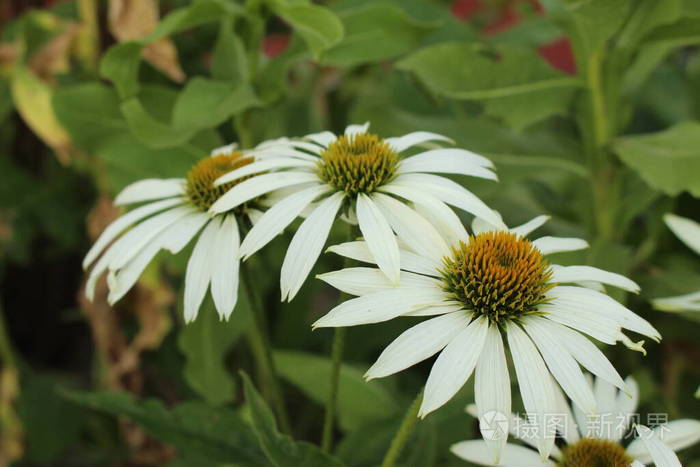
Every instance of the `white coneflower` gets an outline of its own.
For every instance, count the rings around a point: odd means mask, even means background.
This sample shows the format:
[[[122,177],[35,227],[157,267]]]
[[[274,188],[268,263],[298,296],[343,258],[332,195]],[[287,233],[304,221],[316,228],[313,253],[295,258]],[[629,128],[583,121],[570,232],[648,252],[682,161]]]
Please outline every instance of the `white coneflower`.
[[[553,447],[550,458],[543,461],[536,451],[524,446],[507,443],[505,446],[499,463],[495,463],[485,442],[481,440],[463,441],[453,445],[450,450],[459,457],[473,463],[489,466],[497,465],[507,467],[592,467],[596,466],[617,467],[640,467],[653,463],[658,467],[681,467],[675,452],[695,444],[700,438],[700,420],[682,419],[663,424],[651,429],[642,425],[633,426],[639,436],[625,448],[620,443],[635,416],[638,400],[638,387],[633,378],[629,377],[625,381],[630,394],[618,392],[614,386],[599,378],[594,383],[596,401],[602,412],[594,417],[586,417],[575,407],[569,408],[557,388],[558,412],[557,431],[566,443],[561,449]],[[534,448],[529,423],[512,414],[506,414],[506,418],[510,415],[512,435]],[[475,407],[471,406],[466,409],[474,416],[479,417]]]
[[[214,181],[222,175],[234,169],[252,164],[255,158],[246,151],[236,151],[235,144],[215,150],[212,155],[195,164],[185,178],[159,179],[147,179],[136,182],[123,189],[115,199],[117,205],[145,203],[120,217],[107,227],[87,254],[83,262],[85,270],[94,264],[86,285],[86,294],[92,301],[97,280],[104,272],[108,273],[109,303],[113,304],[127,293],[156,254],[163,249],[177,254],[202,230],[187,264],[184,297],[184,317],[187,322],[193,321],[209,287],[218,313],[222,319],[228,319],[237,302],[239,269],[239,219],[255,214],[256,198],[214,217],[208,212],[213,202],[241,180],[233,181],[225,185],[214,185]]]
[[[506,336],[525,407],[529,413],[540,414],[538,448],[547,457],[554,443],[551,428],[542,423],[542,414],[554,412],[554,388],[551,374],[573,400],[585,413],[596,413],[595,399],[579,365],[623,389],[624,383],[606,357],[581,332],[609,345],[620,341],[631,348],[642,351],[641,342],[635,344],[622,333],[622,327],[659,340],[659,334],[649,323],[604,293],[574,284],[582,283],[600,288],[604,283],[637,293],[639,287],[626,277],[588,266],[551,266],[544,257],[551,253],[582,249],[588,245],[582,239],[542,237],[530,242],[524,237],[547,220],[542,216],[509,231],[495,230],[482,221],[474,222],[474,236],[466,236],[463,228],[444,235],[460,239],[446,247],[414,249],[410,243],[400,250],[402,271],[400,287],[395,286],[376,269],[363,267],[349,268],[319,276],[322,280],[347,293],[360,296],[339,305],[315,323],[315,327],[351,326],[385,321],[400,316],[437,316],[408,329],[386,348],[365,376],[370,379],[387,376],[407,368],[440,352],[427,381],[419,415],[424,416],[446,403],[465,383],[475,370],[475,396],[480,415],[492,411],[509,414],[511,401],[509,377],[502,337]],[[357,241],[330,247],[331,251],[362,262],[375,263],[366,242]],[[495,456],[504,442],[492,443]],[[425,236],[422,242],[429,243],[432,237]]]
[[[264,246],[311,206],[310,212],[293,237],[282,265],[281,284],[282,300],[292,300],[304,282],[322,250],[334,221],[340,212],[344,212],[348,219],[356,220],[376,263],[392,284],[398,284],[400,267],[399,249],[393,232],[415,240],[416,248],[425,243],[425,253],[439,253],[441,239],[425,239],[427,220],[416,211],[428,210],[437,222],[453,223],[455,218],[447,203],[498,224],[500,220],[483,202],[459,184],[431,173],[461,174],[495,180],[492,163],[487,159],[464,149],[440,148],[403,158],[399,154],[411,147],[432,141],[451,141],[444,136],[427,132],[416,132],[399,137],[383,139],[367,132],[369,124],[348,126],[342,136],[327,132],[309,135],[302,141],[291,142],[287,150],[276,148],[260,156],[268,158],[238,169],[220,178],[216,184],[226,184],[261,171],[273,171],[237,184],[211,207],[211,213],[226,212],[265,193],[284,187],[298,188],[267,211],[242,242],[241,253],[244,259]],[[415,204],[415,210],[406,205],[406,200]]]
[[[690,219],[670,214],[665,214],[664,220],[669,228],[673,231],[676,236],[695,252],[700,255],[700,224]],[[692,293],[678,296],[655,299],[652,302],[655,308],[665,311],[700,311],[700,291]]]

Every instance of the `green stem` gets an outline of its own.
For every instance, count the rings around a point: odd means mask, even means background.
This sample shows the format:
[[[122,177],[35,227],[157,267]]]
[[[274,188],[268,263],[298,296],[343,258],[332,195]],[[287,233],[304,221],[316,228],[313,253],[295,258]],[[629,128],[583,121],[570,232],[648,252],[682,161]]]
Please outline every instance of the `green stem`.
[[[408,440],[417,421],[418,412],[423,398],[423,392],[422,389],[407,411],[399,428],[393,439],[381,465],[381,467],[390,467],[394,465],[398,459],[404,446]]]
[[[261,301],[255,291],[249,267],[245,262],[241,262],[241,275],[244,289],[250,304],[253,324],[250,329],[249,338],[256,362],[261,373],[260,377],[268,391],[269,398],[279,420],[281,430],[286,433],[292,433],[286,408],[276,373],[271,344],[267,331],[266,319]]]
[[[332,356],[332,364],[329,396],[326,403],[325,410],[322,440],[322,449],[326,452],[331,452],[333,444],[333,432],[335,415],[337,403],[338,391],[340,374],[346,330],[341,327],[335,328],[331,354]]]

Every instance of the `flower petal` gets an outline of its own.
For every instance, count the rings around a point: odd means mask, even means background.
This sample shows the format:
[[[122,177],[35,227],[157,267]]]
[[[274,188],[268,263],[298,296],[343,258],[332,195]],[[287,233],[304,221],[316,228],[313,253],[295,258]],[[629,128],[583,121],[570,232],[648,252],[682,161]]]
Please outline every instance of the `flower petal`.
[[[587,414],[591,414],[597,412],[597,405],[592,391],[577,362],[562,344],[563,335],[556,333],[556,326],[548,326],[546,318],[534,317],[523,319],[523,327],[526,331],[540,352],[550,371],[559,384],[569,397],[576,404]]]
[[[441,173],[465,175],[494,180],[498,179],[495,173],[477,159],[471,158],[472,155],[482,159],[486,159],[468,151],[457,149],[440,149],[429,151],[406,158],[401,161],[396,173],[400,174],[407,173]]]
[[[139,202],[171,197],[184,194],[184,180],[179,178],[171,179],[144,179],[131,184],[126,187],[115,197],[115,205],[122,205]]]
[[[278,157],[276,158],[269,158],[253,162],[235,169],[223,175],[214,181],[214,186],[219,186],[239,179],[243,177],[262,173],[273,169],[290,168],[308,168],[312,169],[316,167],[316,162],[285,157]]]
[[[441,268],[441,263],[405,250],[399,250],[400,260],[402,269],[420,274],[429,275],[439,277],[440,275],[437,271]],[[376,261],[372,255],[365,241],[356,241],[339,244],[329,247],[327,251],[332,252],[345,257],[367,263],[376,264]]]
[[[449,401],[464,385],[471,375],[478,361],[483,349],[488,329],[488,321],[482,316],[473,321],[469,326],[462,330],[444,349],[434,363],[426,384],[424,396],[419,412],[419,417],[423,418]]]
[[[322,131],[322,132],[306,135],[303,139],[307,139],[325,148],[326,148],[337,139],[337,136],[333,133],[329,131]]]
[[[525,237],[538,228],[547,222],[550,218],[550,216],[542,215],[536,217],[529,221],[519,226],[510,229],[509,228],[510,232],[516,233],[524,237]]]
[[[540,305],[537,310],[545,315],[546,318],[584,333],[606,344],[615,345],[619,338],[620,332],[620,327],[618,323],[611,319],[600,316],[579,303],[557,297],[554,301]],[[555,289],[549,292],[551,296]]]
[[[184,317],[186,323],[194,321],[197,316],[199,308],[204,298],[211,279],[212,270],[211,266],[215,255],[216,240],[220,227],[218,221],[213,221],[206,226],[199,238],[188,261],[185,277],[184,304]]]
[[[664,220],[669,228],[673,231],[676,236],[691,249],[700,255],[700,224],[690,219],[672,214],[665,214]]]
[[[536,439],[539,452],[542,459],[546,459],[550,454],[554,445],[555,435],[555,427],[547,423],[546,415],[556,413],[556,400],[549,371],[535,346],[518,324],[508,323],[506,331],[509,345],[516,372],[518,383],[525,408],[528,414],[534,418],[535,428],[534,438]]]
[[[324,327],[338,327],[383,322],[417,309],[438,305],[445,300],[443,292],[433,287],[398,287],[398,288],[377,292],[345,301],[334,308],[313,324],[313,328]]]
[[[496,325],[489,325],[485,343],[475,370],[475,400],[477,408],[480,430],[485,441],[492,455],[492,462],[497,465],[501,460],[501,454],[507,441],[508,433],[508,419],[511,412],[511,394],[510,381],[505,353],[501,335]],[[494,423],[493,416],[500,417],[501,415],[505,417],[505,430],[500,423]],[[492,417],[490,421],[487,417]]]
[[[506,467],[553,467],[557,464],[551,461],[542,461],[536,452],[520,445],[506,444],[502,452],[499,466]],[[488,446],[481,440],[471,440],[456,443],[450,447],[450,451],[455,455],[469,462],[487,466],[494,465]]]
[[[235,308],[238,296],[239,274],[239,256],[238,252],[240,239],[236,216],[228,215],[223,220],[216,236],[214,249],[215,253],[212,258],[211,285],[211,293],[215,306],[220,318],[227,320]]]
[[[441,258],[449,254],[450,250],[436,229],[425,218],[409,207],[394,198],[381,193],[374,193],[371,198],[375,203],[399,238],[407,244],[409,248],[420,255],[435,258]]]
[[[700,440],[700,421],[689,419],[680,419],[655,427],[652,431],[656,437],[665,445],[673,451],[678,451],[695,444]],[[652,459],[648,449],[640,438],[636,439],[628,446],[627,451],[629,455],[636,458],[645,463],[650,463]]]
[[[282,297],[282,301],[290,300],[294,297],[301,287],[319,256],[322,250],[338,211],[344,200],[344,193],[335,193],[322,201],[300,226],[291,241],[282,264],[280,282]]]
[[[288,196],[275,204],[263,214],[248,233],[242,243],[240,249],[240,254],[244,259],[252,255],[278,235],[297,217],[308,207],[311,202],[319,196],[329,191],[329,187],[322,185],[315,185]]]
[[[350,267],[335,271],[318,275],[317,278],[329,284],[342,292],[356,296],[360,296],[385,290],[395,289],[397,286],[391,282],[381,270],[375,268],[359,267]],[[436,280],[425,276],[411,273],[405,271],[401,271],[400,278],[401,287],[410,287],[414,286],[423,287],[428,287],[433,286],[437,288],[440,286]]]
[[[443,348],[463,329],[469,324],[470,319],[466,312],[457,311],[424,321],[406,330],[390,344],[386,347],[377,360],[365,374],[365,379],[381,378],[396,373],[412,366],[432,356]]]
[[[369,128],[370,122],[367,122],[363,124],[352,124],[347,126],[345,130],[345,135],[350,136],[350,135],[354,135],[360,133],[366,133]]]
[[[113,222],[103,231],[85,256],[82,265],[84,269],[88,268],[110,242],[131,225],[152,214],[182,202],[183,198],[170,199],[158,201],[141,206],[121,216]]]
[[[430,132],[418,131],[419,132],[414,132],[398,137],[386,138],[385,141],[397,152],[401,152],[413,146],[432,141],[444,141],[454,144],[453,140],[445,136]]]
[[[553,273],[552,282],[565,283],[573,283],[591,281],[614,286],[630,292],[637,293],[640,291],[640,287],[633,281],[622,275],[610,272],[590,266],[566,266],[552,265],[551,269]]]
[[[369,248],[378,266],[387,276],[392,283],[398,284],[399,280],[400,262],[399,248],[391,228],[386,218],[370,197],[363,193],[357,195],[356,208],[356,212],[360,229]]]
[[[176,229],[170,229],[174,231],[169,233],[161,247],[174,254],[179,253],[211,218],[207,214],[197,211],[189,214],[176,223]]]
[[[649,455],[657,467],[682,467],[678,458],[671,448],[666,445],[659,437],[659,432],[650,429],[642,425],[635,426],[640,438],[634,442],[641,440]],[[632,456],[638,459],[642,456]],[[630,452],[628,447],[628,454]]]
[[[584,249],[589,247],[588,243],[584,240],[576,238],[568,238],[545,236],[537,239],[532,242],[535,247],[543,254],[546,255],[561,252],[574,251]]]
[[[274,172],[255,176],[236,185],[222,196],[211,206],[209,211],[213,213],[220,213],[228,211],[252,199],[274,190],[285,187],[312,182],[320,182],[316,174],[308,172]]]

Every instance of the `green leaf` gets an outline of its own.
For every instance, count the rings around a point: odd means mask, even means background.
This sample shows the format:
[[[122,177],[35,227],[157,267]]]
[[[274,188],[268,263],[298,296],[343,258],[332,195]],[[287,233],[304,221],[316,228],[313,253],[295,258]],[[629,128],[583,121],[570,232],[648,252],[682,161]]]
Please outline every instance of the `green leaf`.
[[[700,43],[700,17],[685,17],[672,24],[657,28],[649,35],[645,38],[645,42],[653,44],[663,44],[670,47],[679,47],[693,45]]]
[[[250,409],[250,415],[254,431],[256,435],[261,448],[275,467],[339,467],[345,465],[330,455],[322,451],[315,445],[305,442],[297,442],[288,436],[279,432],[272,413],[254,387],[246,374],[242,373],[246,401]]]
[[[138,75],[140,66],[140,55],[144,45],[143,43],[135,41],[130,41],[112,46],[105,54],[100,63],[100,67],[99,71],[101,76],[113,82],[121,99],[125,99],[136,95],[139,91]]]
[[[141,141],[154,148],[168,148],[181,145],[191,139],[195,132],[195,128],[178,128],[172,127],[157,120],[152,116],[148,112],[143,106],[140,100],[134,97],[124,101],[121,105],[121,109],[129,127],[134,135]]]
[[[273,3],[273,11],[291,25],[294,29],[304,40],[309,48],[318,60],[323,52],[339,42],[343,36],[343,25],[336,15],[332,13],[329,9],[320,6],[310,5],[291,4],[288,2],[278,1]]]
[[[211,72],[213,78],[219,80],[227,80],[234,84],[239,84],[249,81],[247,56],[244,46],[238,35],[233,32],[232,21],[225,19],[221,23],[216,43],[213,50]]]
[[[229,321],[221,321],[212,305],[212,301],[207,299],[196,320],[181,329],[178,338],[178,346],[184,355],[186,360],[183,375],[185,379],[192,388],[208,402],[213,405],[218,405],[232,400],[235,393],[235,386],[233,377],[224,364],[225,357],[234,344],[250,324],[250,318],[248,304],[244,302],[244,294],[241,294],[235,311]]]
[[[656,133],[630,136],[619,138],[614,142],[613,148],[623,162],[636,171],[651,187],[673,196],[683,191],[688,191],[696,197],[700,197],[700,179],[697,175],[700,171],[700,123],[694,122],[683,122],[663,131]]]
[[[338,415],[342,428],[347,431],[355,430],[368,423],[389,418],[399,410],[394,397],[380,385],[376,382],[367,382],[362,378],[363,372],[345,365],[341,369],[338,399]],[[320,404],[325,404],[330,392],[330,375],[332,363],[328,358],[304,352],[290,351],[277,351],[274,356],[278,373],[285,379],[296,386],[310,398]]]
[[[677,20],[681,13],[681,0],[667,0],[660,2],[656,0],[640,0],[635,6],[617,42],[619,47],[633,47],[649,32],[660,26],[671,23]]]
[[[201,77],[196,77],[188,81],[185,88],[179,95],[173,111],[173,127],[179,132],[185,133],[194,129],[211,128],[220,124],[232,116],[250,108],[259,105],[259,101],[251,88],[247,83],[236,86],[229,82],[212,80]]]
[[[194,2],[189,6],[175,10],[168,14],[158,25],[154,32],[145,38],[146,44],[159,39],[209,22],[220,21],[223,17],[227,17],[237,13],[242,13],[241,8],[233,3],[222,0],[203,0]]]
[[[509,45],[497,47],[493,54],[488,54],[478,45],[461,43],[443,43],[422,49],[396,64],[399,69],[413,73],[427,88],[437,95],[455,99],[474,100],[486,100],[485,109],[488,113],[503,118],[514,127],[521,128],[554,114],[566,112],[574,90],[580,85],[578,80],[554,70],[532,49]]]
[[[434,30],[439,24],[422,22],[411,17],[403,10],[395,6],[384,4],[368,4],[355,6],[338,11],[338,15],[343,22],[345,33],[342,41],[326,52],[323,60],[324,64],[340,66],[353,66],[363,63],[372,63],[399,56],[416,48],[427,34]]]
[[[231,411],[192,401],[182,403],[171,409],[166,409],[160,400],[152,399],[136,401],[128,393],[112,392],[67,392],[64,396],[77,404],[116,416],[125,416],[143,428],[154,437],[173,446],[189,457],[199,459],[200,462],[221,463],[249,462],[255,465],[266,465],[263,454],[258,447],[253,430]]]

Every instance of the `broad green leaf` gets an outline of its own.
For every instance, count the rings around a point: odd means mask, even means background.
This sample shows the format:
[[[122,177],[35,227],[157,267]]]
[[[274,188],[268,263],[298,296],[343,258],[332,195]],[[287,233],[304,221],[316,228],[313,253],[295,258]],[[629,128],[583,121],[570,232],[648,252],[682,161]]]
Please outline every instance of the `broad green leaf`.
[[[234,312],[228,321],[221,321],[210,299],[206,300],[195,321],[182,328],[178,337],[178,346],[184,355],[186,360],[183,372],[183,376],[190,386],[208,402],[213,405],[223,404],[232,400],[235,394],[235,386],[233,376],[224,363],[227,354],[237,340],[250,324],[248,305],[245,301],[245,294],[239,294],[239,301]]]
[[[427,34],[434,30],[439,24],[422,22],[411,17],[402,9],[392,5],[382,4],[367,4],[338,10],[337,14],[342,21],[345,29],[345,34],[341,42],[337,44],[324,54],[323,64],[342,66],[354,66],[359,64],[376,62],[399,56],[416,48]]]
[[[182,403],[171,409],[166,409],[160,400],[150,399],[136,402],[129,393],[115,392],[66,392],[65,397],[82,406],[116,416],[126,416],[156,438],[171,445],[189,457],[197,459],[201,462],[216,463],[251,463],[255,465],[267,465],[255,439],[253,431],[230,408],[212,407],[200,402],[191,401]]]
[[[297,442],[290,437],[279,432],[272,412],[266,405],[246,374],[242,373],[246,401],[250,410],[251,421],[260,446],[271,463],[277,467],[339,467],[345,465],[315,445],[305,442]]]
[[[504,119],[512,126],[519,129],[549,116],[566,111],[574,91],[580,85],[577,80],[553,69],[532,49],[506,45],[497,48],[492,54],[488,54],[478,46],[466,43],[444,43],[424,48],[399,62],[397,68],[411,72],[435,94],[455,99],[474,100],[485,100],[485,110],[489,113]]]
[[[273,3],[273,11],[291,25],[294,29],[304,40],[314,55],[318,59],[323,52],[339,42],[343,36],[343,25],[336,15],[326,8],[321,6],[296,4],[292,2],[277,1]]]
[[[140,55],[144,45],[143,43],[135,41],[128,41],[112,46],[105,54],[100,63],[100,75],[105,78],[113,82],[121,98],[124,99],[131,97],[137,94],[139,90],[138,76],[140,64]]]
[[[662,1],[652,0],[640,0],[634,7],[631,14],[620,35],[617,42],[618,46],[623,47],[634,47],[639,41],[643,37],[648,33],[658,27],[675,21],[680,17],[682,6],[682,0],[666,0]]]
[[[360,370],[344,365],[341,370],[338,399],[338,414],[341,425],[346,431],[354,430],[367,423],[388,418],[397,412],[399,408],[393,396],[376,382],[366,382],[363,378]],[[304,352],[292,351],[277,351],[275,355],[275,361],[278,373],[285,379],[296,386],[310,398],[320,404],[325,404],[330,392],[330,375],[332,363],[328,358]]]
[[[179,146],[193,138],[196,128],[176,128],[155,119],[144,107],[140,100],[136,97],[132,97],[121,104],[121,109],[129,127],[133,133],[137,138],[151,147],[158,149]]]
[[[251,87],[247,83],[236,86],[229,82],[212,80],[201,77],[195,77],[188,82],[185,88],[179,95],[173,110],[173,126],[179,131],[187,132],[194,129],[211,128],[220,124],[232,116],[260,104]]]
[[[188,6],[173,11],[162,19],[155,31],[144,39],[147,43],[209,22],[218,21],[225,17],[241,12],[240,6],[225,0],[200,0],[192,3]]]
[[[662,44],[671,47],[681,47],[700,43],[700,17],[685,17],[680,19],[676,22],[656,29],[644,39],[646,43],[656,44]]]
[[[212,60],[211,73],[213,78],[219,80],[227,80],[234,84],[240,84],[248,81],[250,77],[248,75],[248,65],[246,53],[243,43],[238,36],[233,30],[232,21],[225,19],[220,24],[219,32],[212,56]]]
[[[613,148],[625,164],[633,169],[652,187],[669,195],[676,195],[683,191],[688,191],[696,197],[700,197],[700,137],[700,123],[694,122],[683,122],[661,132],[649,134],[628,136],[617,139],[614,143]]]

